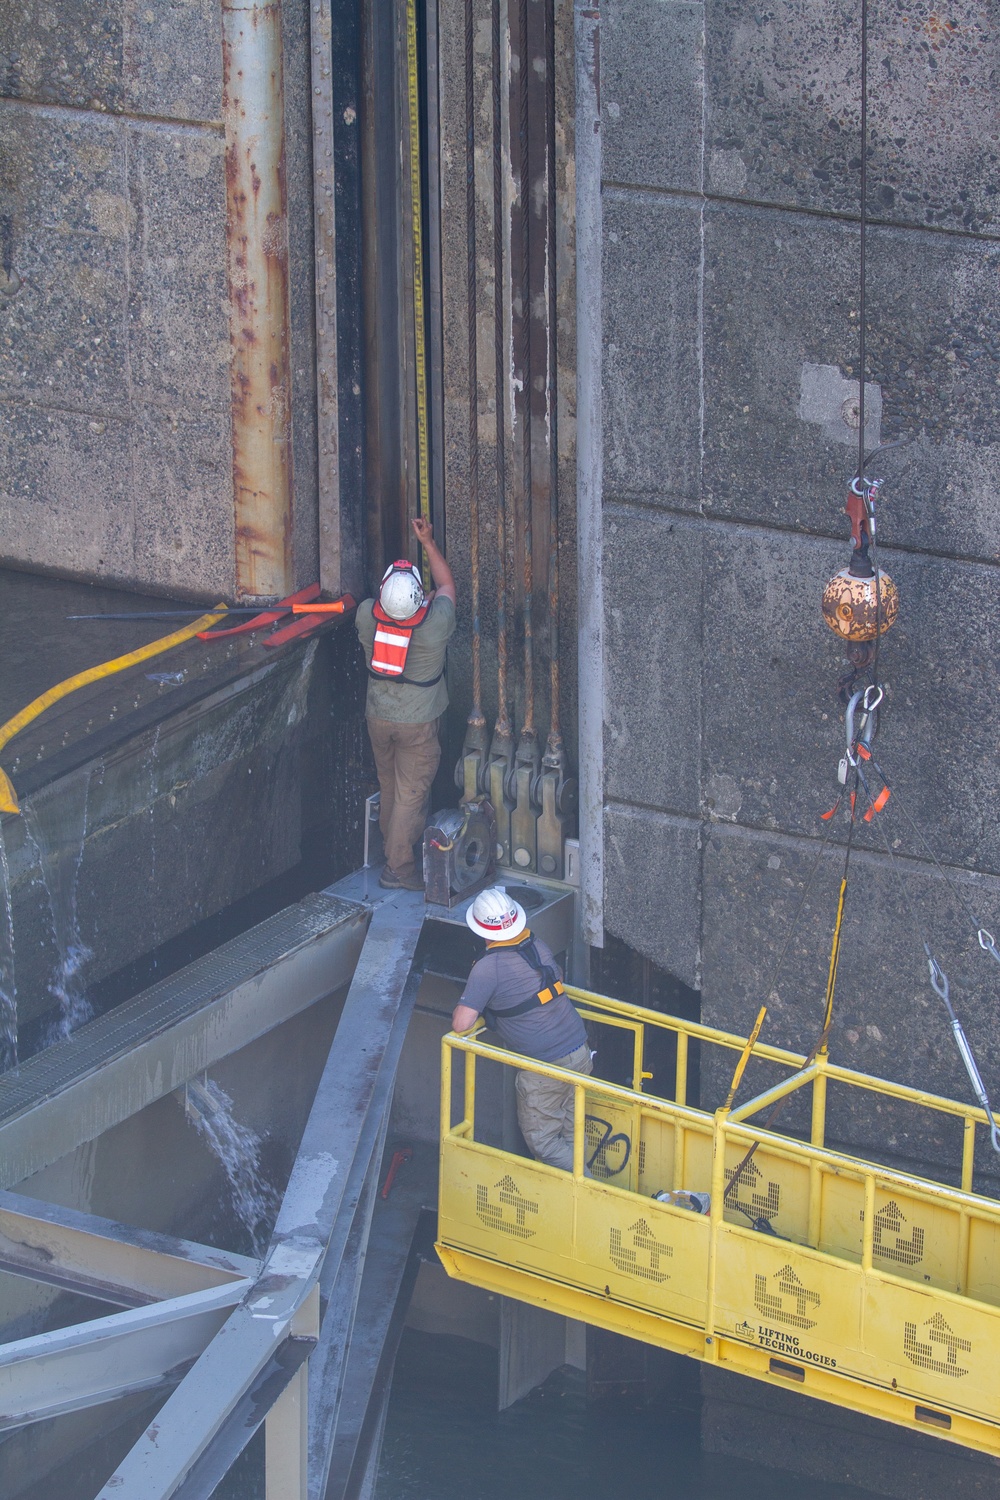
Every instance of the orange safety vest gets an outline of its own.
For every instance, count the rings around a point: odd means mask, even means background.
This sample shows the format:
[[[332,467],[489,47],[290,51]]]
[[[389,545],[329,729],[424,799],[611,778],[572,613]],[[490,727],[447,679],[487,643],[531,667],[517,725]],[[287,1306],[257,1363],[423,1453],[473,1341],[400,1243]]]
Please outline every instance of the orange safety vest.
[[[419,687],[428,687],[436,684],[443,675],[443,668],[432,680],[416,681],[404,675],[406,660],[413,632],[424,622],[430,611],[430,604],[426,604],[406,621],[397,621],[387,614],[376,599],[373,604],[373,611],[376,627],[369,673],[378,680],[389,680]]]

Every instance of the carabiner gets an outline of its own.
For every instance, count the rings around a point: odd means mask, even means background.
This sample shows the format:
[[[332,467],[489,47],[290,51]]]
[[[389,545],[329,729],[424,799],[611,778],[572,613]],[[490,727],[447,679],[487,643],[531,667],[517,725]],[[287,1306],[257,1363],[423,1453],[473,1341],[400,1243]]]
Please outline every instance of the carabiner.
[[[850,765],[856,765],[855,751],[857,745],[862,745],[869,750],[877,728],[876,710],[884,698],[884,691],[880,685],[871,684],[864,689],[858,689],[852,695],[848,703],[845,716],[846,758]],[[855,734],[855,717],[859,704],[861,705],[860,726]]]
[[[997,948],[993,935],[986,928],[979,928],[977,935],[980,946],[984,951],[990,953],[1000,964],[1000,952]]]

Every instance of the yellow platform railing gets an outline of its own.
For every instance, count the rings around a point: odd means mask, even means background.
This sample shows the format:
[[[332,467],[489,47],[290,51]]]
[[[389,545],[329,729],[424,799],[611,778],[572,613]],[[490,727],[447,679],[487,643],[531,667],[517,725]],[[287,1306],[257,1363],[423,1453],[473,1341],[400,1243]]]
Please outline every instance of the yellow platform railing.
[[[709,1113],[687,1104],[691,1043],[740,1054],[744,1038],[578,990],[568,990],[590,1025],[631,1032],[631,1088],[571,1073],[506,1052],[478,1034],[445,1036],[442,1049],[439,1255],[451,1276],[755,1377],[1000,1456],[1000,1203],[972,1192],[976,1128],[988,1124],[982,1109],[836,1066],[823,1053],[808,1066],[800,1055],[758,1043],[752,1057],[790,1075],[728,1112]],[[954,1118],[962,1129],[961,1185],[957,1188],[825,1147],[827,1096],[831,1084]],[[564,1080],[575,1091],[574,1170],[563,1173],[498,1145],[498,1080],[517,1067]],[[802,1140],[750,1123],[784,1094],[811,1088],[810,1140]],[[644,1067],[652,1031],[670,1034],[675,1051],[671,1100],[643,1091],[650,1076]],[[707,1216],[657,1200],[651,1194],[675,1188],[711,1193]],[[752,1145],[757,1148],[731,1193],[726,1187]],[[477,1113],[477,1082],[491,1105]]]

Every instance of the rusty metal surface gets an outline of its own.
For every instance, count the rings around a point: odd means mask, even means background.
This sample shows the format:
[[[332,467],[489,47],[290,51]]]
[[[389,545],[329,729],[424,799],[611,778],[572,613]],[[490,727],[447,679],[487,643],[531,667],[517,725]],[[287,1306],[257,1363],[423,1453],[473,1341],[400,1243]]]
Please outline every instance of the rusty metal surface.
[[[226,231],[229,273],[233,456],[237,592],[247,597],[283,595],[292,586],[291,547],[292,452],[289,341],[288,241],[284,169],[283,86],[280,4],[241,0],[223,0],[223,116],[226,139]]]
[[[310,8],[313,150],[313,174],[316,340],[319,531],[320,582],[329,593],[338,594],[343,589],[342,576],[340,510],[339,426],[337,334],[335,186],[331,0],[315,0]]]
[[[469,717],[469,727],[485,724],[482,706],[481,660],[480,586],[478,356],[475,149],[475,127],[476,117],[474,45],[475,33],[475,0],[465,0],[465,116],[466,138],[467,301],[468,397],[468,472],[470,527],[470,570],[472,621],[472,707]]]

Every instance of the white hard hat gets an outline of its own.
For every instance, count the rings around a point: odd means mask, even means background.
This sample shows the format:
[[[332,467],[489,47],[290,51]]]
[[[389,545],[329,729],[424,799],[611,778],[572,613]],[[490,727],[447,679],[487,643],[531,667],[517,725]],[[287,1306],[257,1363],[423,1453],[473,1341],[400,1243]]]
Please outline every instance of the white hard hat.
[[[386,614],[398,621],[407,620],[421,608],[426,600],[418,568],[405,559],[391,563],[383,576],[379,593],[379,601]]]
[[[466,921],[471,930],[482,937],[493,941],[510,939],[521,934],[526,924],[525,911],[517,902],[513,901],[501,887],[494,887],[483,890],[476,898],[466,913]]]

